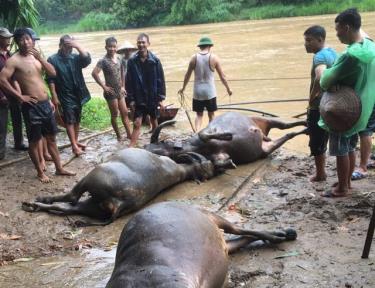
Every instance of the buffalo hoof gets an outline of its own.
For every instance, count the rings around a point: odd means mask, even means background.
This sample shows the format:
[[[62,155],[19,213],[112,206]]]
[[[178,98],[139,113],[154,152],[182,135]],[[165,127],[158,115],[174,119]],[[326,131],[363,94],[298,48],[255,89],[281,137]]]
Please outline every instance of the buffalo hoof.
[[[23,202],[22,205],[22,209],[27,212],[36,212],[40,210],[39,206],[37,204],[33,203]]]
[[[285,236],[287,241],[291,241],[296,240],[297,236],[297,233],[295,229],[291,228],[286,228],[285,230],[284,228]]]

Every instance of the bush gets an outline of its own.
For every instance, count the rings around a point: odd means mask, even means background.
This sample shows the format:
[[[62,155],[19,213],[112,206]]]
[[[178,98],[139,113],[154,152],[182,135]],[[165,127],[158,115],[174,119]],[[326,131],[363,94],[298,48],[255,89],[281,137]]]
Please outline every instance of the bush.
[[[119,22],[115,16],[115,15],[103,13],[91,12],[87,14],[78,22],[77,27],[78,31],[83,32],[93,31],[114,30],[123,28],[124,24],[123,26],[120,21]]]
[[[91,130],[102,130],[107,128],[111,126],[110,118],[110,114],[107,103],[102,97],[94,97],[84,105],[82,113],[81,126],[87,128]]]

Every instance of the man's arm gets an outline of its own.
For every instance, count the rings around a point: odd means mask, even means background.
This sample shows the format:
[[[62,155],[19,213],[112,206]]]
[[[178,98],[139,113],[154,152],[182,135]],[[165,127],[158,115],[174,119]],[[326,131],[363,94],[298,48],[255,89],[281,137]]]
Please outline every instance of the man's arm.
[[[355,58],[350,56],[346,54],[342,54],[332,67],[325,69],[321,76],[320,83],[321,88],[325,91],[331,89],[338,84],[344,79],[348,77],[354,73],[358,73],[357,66],[358,62]]]
[[[66,43],[77,50],[79,54],[80,58],[79,59],[81,67],[82,68],[84,68],[88,66],[91,62],[91,57],[89,53],[77,42],[74,40],[67,40]]]
[[[195,68],[196,62],[196,56],[193,56],[190,61],[189,63],[187,72],[185,73],[184,80],[182,88],[178,91],[179,94],[183,93],[190,79],[191,75]]]
[[[115,92],[113,88],[105,85],[105,84],[100,78],[99,73],[103,70],[97,65],[93,70],[91,76],[92,74],[92,76],[96,82],[96,83],[100,85],[106,94],[107,93],[113,95],[115,94]]]
[[[55,83],[53,82],[49,82],[48,85],[51,92],[52,99],[51,100],[53,104],[57,107],[60,105],[60,102],[57,95],[56,90]]]
[[[226,79],[226,77],[222,70],[219,60],[216,55],[211,55],[214,57],[213,60],[214,67],[216,71],[217,71],[221,81],[225,87],[230,97],[232,94],[232,92],[230,88],[229,87],[228,83]]]
[[[161,103],[166,97],[166,89],[165,82],[164,73],[162,65],[160,61],[158,61],[158,75],[157,84],[158,100],[161,107],[161,108],[163,107]]]
[[[15,71],[15,60],[10,58],[6,63],[5,67],[4,67],[0,73],[0,87],[5,90],[9,94],[14,97],[22,103],[24,102],[29,103],[37,103],[38,101],[36,96],[22,95],[21,91],[19,91],[14,87],[13,86],[13,81],[11,78]]]
[[[132,81],[133,76],[132,74],[136,72],[133,72],[133,66],[134,64],[131,59],[129,60],[128,61],[127,72],[125,78],[126,76],[125,84],[125,88],[128,100],[131,105],[134,104],[135,99],[134,83],[133,79]]]
[[[317,66],[316,66],[314,70],[315,74],[315,79],[314,79],[312,88],[310,92],[309,103],[311,104],[315,98],[320,96],[321,92],[320,82],[319,84],[319,82],[323,73],[327,66],[325,64],[321,64]]]
[[[56,76],[56,72],[54,66],[45,60],[38,51],[34,48],[28,52],[35,57],[34,58],[40,62],[43,68],[48,76],[52,77]]]

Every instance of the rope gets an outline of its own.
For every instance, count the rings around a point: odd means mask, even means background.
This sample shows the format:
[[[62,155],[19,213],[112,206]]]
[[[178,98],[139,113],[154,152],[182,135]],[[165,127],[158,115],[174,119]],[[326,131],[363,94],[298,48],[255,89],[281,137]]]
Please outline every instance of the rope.
[[[292,102],[305,102],[309,100],[305,98],[300,98],[298,99],[293,99],[277,100],[273,100],[257,101],[241,102],[229,104],[224,104],[218,105],[218,107],[233,106],[243,105],[252,104],[257,104],[274,103]]]
[[[290,80],[304,80],[311,79],[308,77],[278,77],[274,78],[252,78],[232,79],[227,79],[228,82],[238,82],[257,81],[271,81]],[[183,80],[168,80],[170,81],[166,81],[166,83],[183,83]],[[91,84],[91,83],[95,83],[96,85],[96,82],[92,80],[86,80],[86,83]],[[219,79],[215,79],[215,82],[220,82],[221,80]]]
[[[178,97],[181,107],[185,112],[186,115],[188,119],[193,132],[196,133],[196,130],[193,124],[190,116],[188,112],[189,108],[186,99],[185,94],[183,92],[179,92],[180,97]]]

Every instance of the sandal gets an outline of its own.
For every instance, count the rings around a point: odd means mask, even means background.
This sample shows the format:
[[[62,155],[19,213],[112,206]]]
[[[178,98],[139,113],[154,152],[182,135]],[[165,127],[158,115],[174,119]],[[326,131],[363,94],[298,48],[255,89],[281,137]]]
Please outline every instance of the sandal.
[[[363,179],[367,177],[367,174],[361,173],[363,172],[355,171],[352,173],[351,180],[356,181],[354,180],[359,180]]]

